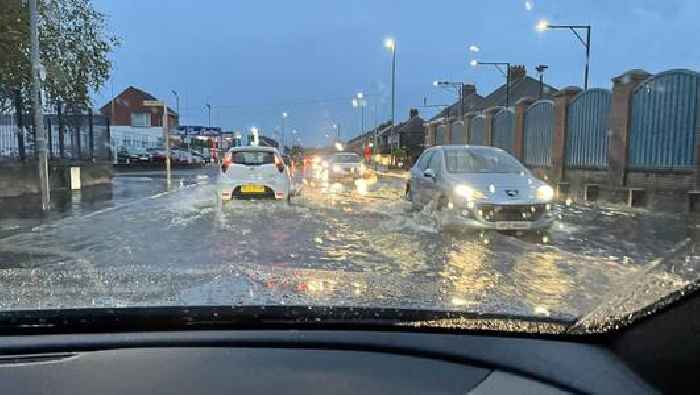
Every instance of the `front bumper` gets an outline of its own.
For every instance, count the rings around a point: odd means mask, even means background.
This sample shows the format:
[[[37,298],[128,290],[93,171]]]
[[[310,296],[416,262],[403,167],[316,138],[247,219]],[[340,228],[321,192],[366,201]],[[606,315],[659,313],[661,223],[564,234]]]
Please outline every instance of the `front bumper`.
[[[450,213],[449,217],[451,223],[457,224],[469,228],[483,230],[520,230],[524,231],[545,230],[551,227],[554,221],[549,204],[543,204],[544,208],[543,212],[536,219],[526,220],[519,220],[512,218],[508,218],[505,220],[498,218],[487,219],[483,214],[483,210],[478,206],[472,209],[466,208],[453,208],[448,210]]]

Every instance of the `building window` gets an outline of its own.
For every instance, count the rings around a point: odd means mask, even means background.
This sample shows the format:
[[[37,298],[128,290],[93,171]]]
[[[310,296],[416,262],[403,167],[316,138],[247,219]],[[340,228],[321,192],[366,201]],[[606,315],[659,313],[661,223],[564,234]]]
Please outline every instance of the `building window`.
[[[149,113],[132,113],[131,116],[131,123],[132,127],[151,127],[151,114]]]

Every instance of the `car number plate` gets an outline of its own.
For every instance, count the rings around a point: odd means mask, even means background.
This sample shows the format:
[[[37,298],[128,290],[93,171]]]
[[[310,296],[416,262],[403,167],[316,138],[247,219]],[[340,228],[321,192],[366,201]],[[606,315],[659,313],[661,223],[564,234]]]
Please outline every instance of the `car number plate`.
[[[528,229],[530,224],[528,222],[510,221],[502,221],[497,223],[498,228],[505,229],[513,229],[517,230],[522,229]]]
[[[251,184],[245,184],[247,185],[242,185],[241,189],[241,193],[264,193],[265,189],[263,185]]]

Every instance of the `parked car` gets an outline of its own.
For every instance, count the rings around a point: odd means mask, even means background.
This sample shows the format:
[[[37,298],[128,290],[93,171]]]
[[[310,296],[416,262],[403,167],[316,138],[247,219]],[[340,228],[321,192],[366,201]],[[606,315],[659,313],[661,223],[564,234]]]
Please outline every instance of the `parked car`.
[[[328,175],[329,181],[354,180],[363,177],[365,169],[361,156],[354,152],[350,152],[340,151],[342,152],[337,152],[330,156],[328,169],[329,167]]]
[[[437,213],[448,213],[443,217],[469,228],[503,230],[541,230],[551,227],[550,202],[553,197],[553,188],[535,177],[518,160],[499,148],[478,146],[451,145],[431,148],[425,151],[411,170],[406,189],[406,195],[415,209],[431,203]]]
[[[165,161],[166,156],[166,152],[164,149],[160,148],[151,148],[147,150],[147,151],[150,156],[150,160],[153,162],[160,162]],[[171,153],[171,160],[172,158],[172,151]]]
[[[144,149],[134,148],[128,149],[125,147],[121,147],[117,153],[117,163],[133,164],[138,163],[146,163],[150,161],[151,157],[149,153]]]
[[[191,155],[192,159],[192,163],[197,164],[202,164],[202,166],[205,162],[205,161],[201,154],[194,152],[192,152]]]
[[[219,178],[218,193],[221,200],[242,199],[273,199],[290,201],[290,188],[291,182],[289,172],[277,150],[272,147],[251,147],[236,147],[229,150],[225,156],[221,174]]]

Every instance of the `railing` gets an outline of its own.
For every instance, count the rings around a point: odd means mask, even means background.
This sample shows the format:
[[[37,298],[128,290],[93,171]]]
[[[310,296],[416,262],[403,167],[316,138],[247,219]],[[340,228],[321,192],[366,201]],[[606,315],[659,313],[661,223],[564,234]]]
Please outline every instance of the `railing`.
[[[47,147],[50,160],[110,160],[112,156],[112,150],[110,146],[110,134],[109,121],[105,116],[88,113],[56,114],[45,114],[43,118],[45,129],[47,133]],[[0,115],[0,161],[29,160],[36,158],[36,138],[30,114],[5,113]]]

